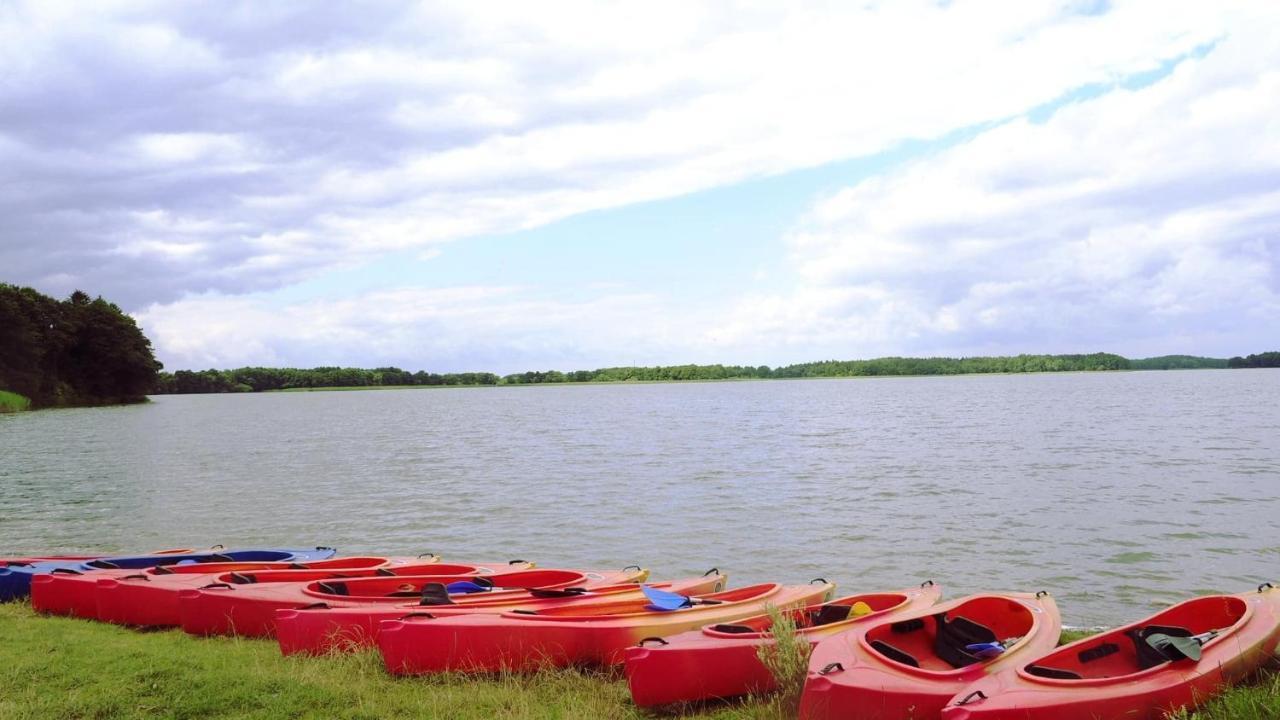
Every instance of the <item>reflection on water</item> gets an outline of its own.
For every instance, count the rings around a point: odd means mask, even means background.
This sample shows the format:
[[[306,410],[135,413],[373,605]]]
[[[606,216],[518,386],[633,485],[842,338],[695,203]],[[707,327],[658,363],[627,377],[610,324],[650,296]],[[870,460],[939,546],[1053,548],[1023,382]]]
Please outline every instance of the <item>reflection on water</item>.
[[[935,578],[951,596],[981,589],[1052,590],[1069,624],[1113,624],[1194,592],[1238,591],[1280,576],[1280,538],[1275,529],[1280,458],[1280,370],[1235,370],[554,387],[537,387],[160,397],[151,405],[0,415],[0,552],[94,549],[130,550],[192,544],[328,544],[349,552],[436,552],[457,558],[528,558],[543,564],[616,567],[639,562],[668,577],[720,567],[735,581],[834,579],[846,590],[890,588]]]

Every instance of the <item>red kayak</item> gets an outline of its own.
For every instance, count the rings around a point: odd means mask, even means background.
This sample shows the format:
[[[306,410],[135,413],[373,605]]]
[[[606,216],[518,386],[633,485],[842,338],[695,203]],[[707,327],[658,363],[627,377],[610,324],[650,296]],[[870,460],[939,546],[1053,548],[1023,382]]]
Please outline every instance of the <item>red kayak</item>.
[[[307,582],[332,579],[383,576],[402,576],[434,574],[466,574],[476,571],[476,565],[438,563],[434,556],[429,563],[406,558],[356,557],[304,563],[232,563],[154,568],[144,571],[97,578],[95,587],[96,617],[102,621],[144,627],[165,627],[181,625],[179,594],[181,590],[198,589],[213,583],[242,584],[272,582]]]
[[[197,575],[204,577],[226,573],[271,570],[333,569],[377,567],[408,562],[409,558],[353,557],[299,562],[210,562],[163,566],[144,569],[95,569],[86,571],[62,568],[32,578],[31,601],[34,609],[43,613],[73,616],[92,619],[98,618],[98,581],[104,578],[117,579],[141,575],[178,578]],[[415,562],[432,563],[439,558],[432,556]],[[206,580],[199,585],[206,584],[212,580]]]
[[[275,582],[251,584],[226,584],[195,590],[184,590],[179,593],[180,623],[186,632],[198,635],[234,634],[244,636],[273,636],[275,631],[275,612],[282,609],[296,609],[319,603],[334,607],[346,607],[360,605],[400,605],[412,598],[421,598],[431,587],[478,580],[478,574],[432,575],[391,578],[365,578],[298,583]],[[493,583],[493,589],[471,595],[451,595],[455,602],[480,602],[469,598],[482,598],[486,601],[520,596],[530,588],[552,589],[587,585],[593,583],[606,585],[637,581],[648,575],[644,570],[603,573],[553,569],[536,569],[492,574],[484,573],[481,580]]]
[[[800,607],[829,597],[835,586],[826,583],[801,586],[764,584],[685,598],[686,604],[679,609],[659,610],[649,597],[621,600],[603,599],[586,603],[535,610],[442,617],[419,617],[383,622],[378,641],[387,669],[394,674],[414,674],[449,671],[526,671],[545,667],[585,664],[609,665],[622,663],[625,649],[645,638],[668,636],[718,622],[728,622],[760,613],[769,605],[784,609]]]
[[[283,654],[319,654],[375,646],[382,621],[401,619],[410,614],[427,613],[435,617],[481,612],[493,613],[520,610],[538,610],[558,605],[570,606],[603,598],[625,599],[642,597],[638,583],[630,583],[525,593],[518,597],[486,601],[477,597],[473,603],[468,595],[448,605],[399,604],[394,606],[314,607],[276,611],[276,634]],[[715,569],[700,577],[653,585],[669,592],[689,595],[718,592],[724,589],[727,578]]]
[[[773,692],[776,688],[775,679],[759,658],[760,648],[773,644],[772,621],[767,613],[728,624],[713,625],[662,640],[652,639],[625,651],[626,674],[633,700],[637,706],[648,707],[683,702]],[[941,589],[931,581],[920,586],[893,592],[853,595],[793,611],[798,633],[814,646],[824,638],[866,623],[886,620],[934,605],[941,595]]]
[[[1200,597],[1182,602],[1141,621],[1068,644],[1045,655],[1021,662],[1015,667],[972,684],[956,695],[941,716],[946,720],[1073,720],[1087,717],[1096,720],[1161,720],[1181,708],[1194,708],[1249,675],[1273,657],[1280,642],[1280,591],[1268,583],[1249,593]]]
[[[864,624],[820,642],[813,650],[799,714],[806,720],[855,718],[866,720],[937,720],[952,696],[975,681],[1037,657],[1056,646],[1062,627],[1056,603],[1048,594],[1002,593],[973,595],[881,622]]]

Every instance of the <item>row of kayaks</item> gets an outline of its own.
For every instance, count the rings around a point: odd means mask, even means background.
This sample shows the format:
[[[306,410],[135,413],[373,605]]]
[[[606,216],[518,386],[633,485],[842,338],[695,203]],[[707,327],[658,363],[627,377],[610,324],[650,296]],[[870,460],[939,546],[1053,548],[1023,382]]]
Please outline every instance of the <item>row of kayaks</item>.
[[[1061,620],[1055,601],[1046,593],[983,593],[943,602],[941,588],[931,582],[904,589],[835,597],[835,586],[820,579],[806,585],[759,584],[730,589],[720,571],[658,584],[638,565],[615,571],[544,569],[522,560],[494,563],[451,563],[433,555],[414,557],[337,557],[331,548],[310,549],[176,550],[113,558],[74,557],[0,558],[0,599],[30,595],[35,610],[141,627],[180,627],[192,634],[276,637],[284,654],[322,654],[376,646],[392,674],[525,671],[568,665],[622,665],[635,703],[647,707],[771,692],[776,683],[764,660],[775,647],[774,620],[785,616],[812,650],[799,709],[802,718],[1063,720],[1078,718],[1155,720],[1174,708],[1194,706],[1252,673],[1273,656],[1280,641],[1280,592],[1267,583],[1248,593],[1195,597],[1134,623],[1059,647]]]

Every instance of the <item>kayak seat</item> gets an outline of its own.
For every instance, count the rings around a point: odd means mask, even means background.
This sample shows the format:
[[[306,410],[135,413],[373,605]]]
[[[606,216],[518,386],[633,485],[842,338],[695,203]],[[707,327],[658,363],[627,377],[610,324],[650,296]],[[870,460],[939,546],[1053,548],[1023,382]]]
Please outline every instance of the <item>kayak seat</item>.
[[[1131,630],[1126,633],[1134,643],[1139,667],[1142,671],[1167,662],[1182,658],[1167,655],[1147,642],[1148,637],[1157,633],[1175,637],[1191,637],[1192,633],[1188,629],[1177,626],[1150,625]]]
[[[852,609],[849,605],[825,605],[811,615],[811,622],[812,626],[821,626],[843,621],[848,619]]]
[[[1078,659],[1081,663],[1090,663],[1119,652],[1119,646],[1114,643],[1103,643],[1094,647],[1080,651],[1077,655]]]
[[[885,657],[896,662],[918,668],[920,667],[919,661],[911,655],[881,640],[875,640],[870,643],[871,647]]]
[[[738,624],[717,624],[712,627],[712,630],[723,633],[738,634],[754,633],[756,630],[749,626]]]
[[[421,589],[419,605],[424,606],[450,605],[455,604],[450,597],[447,589],[443,583],[425,583]]]
[[[925,622],[923,618],[914,619],[896,622],[890,626],[893,633],[904,634],[920,630],[925,627]]]
[[[993,643],[999,641],[994,632],[985,626],[962,616],[957,616],[948,621],[945,612],[934,615],[937,627],[934,645],[934,652],[939,658],[958,669],[980,662],[979,658],[965,650],[968,645],[984,643]]]
[[[349,592],[346,584],[341,582],[333,582],[319,581],[316,586],[323,592],[329,594],[345,596],[349,594]]]
[[[1050,679],[1071,680],[1079,680],[1083,677],[1074,672],[1066,670],[1033,664],[1026,666],[1025,671],[1029,674],[1039,677]]]

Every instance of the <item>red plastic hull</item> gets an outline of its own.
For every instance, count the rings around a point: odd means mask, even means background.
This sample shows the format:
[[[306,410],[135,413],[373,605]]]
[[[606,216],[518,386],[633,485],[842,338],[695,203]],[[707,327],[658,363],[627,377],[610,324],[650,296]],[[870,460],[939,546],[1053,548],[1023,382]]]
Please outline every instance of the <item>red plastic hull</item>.
[[[586,585],[592,593],[579,597],[555,599],[539,599],[527,595],[495,603],[432,607],[422,607],[416,604],[406,604],[389,607],[367,606],[304,610],[292,609],[276,611],[276,636],[283,654],[320,654],[376,646],[382,621],[402,619],[408,614],[425,612],[437,617],[463,614],[504,612],[516,609],[536,609],[554,606],[579,604],[607,596],[613,598],[641,594],[637,583],[600,586]],[[712,574],[703,577],[664,583],[654,583],[654,587],[686,595],[718,592],[724,588],[726,580],[724,575]]]
[[[297,568],[334,569],[347,567],[346,563],[357,562],[362,568],[375,559],[377,567],[408,560],[404,558],[360,558],[334,559],[301,563],[273,562],[243,562],[207,563],[169,567],[172,574],[158,575],[152,570],[130,569],[102,569],[73,574],[57,572],[37,575],[32,578],[31,602],[34,609],[47,614],[67,615],[89,619],[98,619],[98,581],[107,578],[118,579],[144,575],[156,578],[181,578],[199,576],[206,579],[200,585],[213,581],[208,579],[211,573],[289,570]]]
[[[1269,589],[1232,596],[1244,601],[1248,610],[1241,618],[1203,647],[1200,661],[1180,660],[1138,671],[1125,631],[1146,625],[1171,624],[1189,628],[1193,635],[1211,629],[1213,609],[1189,608],[1179,620],[1169,621],[1170,615],[1177,616],[1179,608],[1212,599],[1203,597],[1174,606],[1145,620],[1073,643],[965,688],[953,698],[942,714],[943,720],[1073,720],[1084,717],[1093,720],[1163,720],[1167,713],[1182,708],[1194,708],[1222,691],[1227,686],[1247,677],[1273,657],[1280,642],[1280,590]],[[1111,656],[1107,675],[1123,662],[1135,662],[1133,674],[1065,680],[1048,679],[1027,673],[1025,667],[1031,663],[1060,668],[1062,661],[1110,642],[1120,649]],[[1100,665],[1104,661],[1092,661],[1088,665]]]
[[[730,621],[762,612],[769,603],[783,609],[805,606],[830,595],[833,585],[784,586],[761,585],[702,596],[721,604],[701,604],[675,611],[647,611],[645,599],[623,601],[601,600],[565,608],[552,608],[532,614],[509,612],[498,615],[472,615],[385,621],[377,641],[387,669],[394,674],[416,674],[449,671],[487,672],[536,670],[548,666],[589,665],[610,665],[622,663],[625,649],[649,636],[670,636],[712,623]]]
[[[767,632],[771,624],[767,616],[739,621],[738,626],[759,627],[759,632],[729,633],[709,627],[667,638],[667,644],[650,643],[627,648],[625,652],[626,674],[633,701],[641,707],[772,692],[776,689],[776,680],[758,657],[762,647],[774,645],[773,636]],[[827,637],[846,631],[859,624],[892,619],[901,614],[932,606],[940,598],[941,588],[930,583],[894,592],[848,596],[832,601],[826,605],[848,607],[861,602],[875,610],[869,614],[832,623],[798,628],[797,633],[812,645]],[[823,605],[815,605],[797,613],[801,619],[819,611]]]
[[[971,595],[916,613],[904,614],[893,620],[867,624],[824,640],[813,649],[799,715],[805,720],[834,720],[853,717],[862,720],[938,720],[944,707],[957,692],[986,675],[1001,671],[1047,651],[1057,644],[1062,626],[1055,602],[1046,594],[1041,597],[1022,593]],[[930,632],[922,627],[899,636],[887,635],[892,627],[918,618],[928,624],[932,615],[973,607],[995,609],[989,615],[971,618],[995,627],[1001,618],[1008,618],[1008,625],[1017,624],[1021,640],[994,659],[956,669],[920,652],[922,668],[894,662],[872,648],[867,636],[879,637],[883,635],[903,644],[898,638],[912,638],[926,647]],[[1000,638],[1010,635],[997,632]]]
[[[275,636],[277,610],[297,609],[320,603],[335,607],[348,607],[364,605],[398,606],[406,603],[405,597],[359,596],[359,588],[365,585],[378,585],[382,579],[352,580],[346,585],[357,590],[357,595],[328,595],[318,592],[302,583],[274,583],[270,585],[242,585],[224,588],[181,591],[179,595],[179,613],[183,630],[194,635],[233,635],[264,637]],[[528,570],[515,573],[497,573],[484,576],[500,583],[503,578],[515,575],[561,575],[560,580],[535,582],[534,586],[548,588],[578,586],[591,581],[588,573],[559,570]],[[419,576],[398,578],[406,583],[439,582],[446,583],[472,578],[473,574],[465,576]],[[625,573],[589,573],[609,584],[631,581],[641,575]],[[503,593],[491,593],[487,597],[497,596]]]
[[[198,589],[212,583],[233,583],[232,572],[259,578],[258,582],[295,582],[321,579],[374,576],[382,571],[414,576],[434,572],[433,568],[463,568],[471,566],[420,562],[407,558],[346,558],[292,565],[277,563],[260,563],[255,567],[242,567],[214,572],[176,572],[157,574],[153,570],[97,579],[95,586],[96,618],[105,622],[144,627],[175,627],[181,624],[179,593],[183,590]]]

